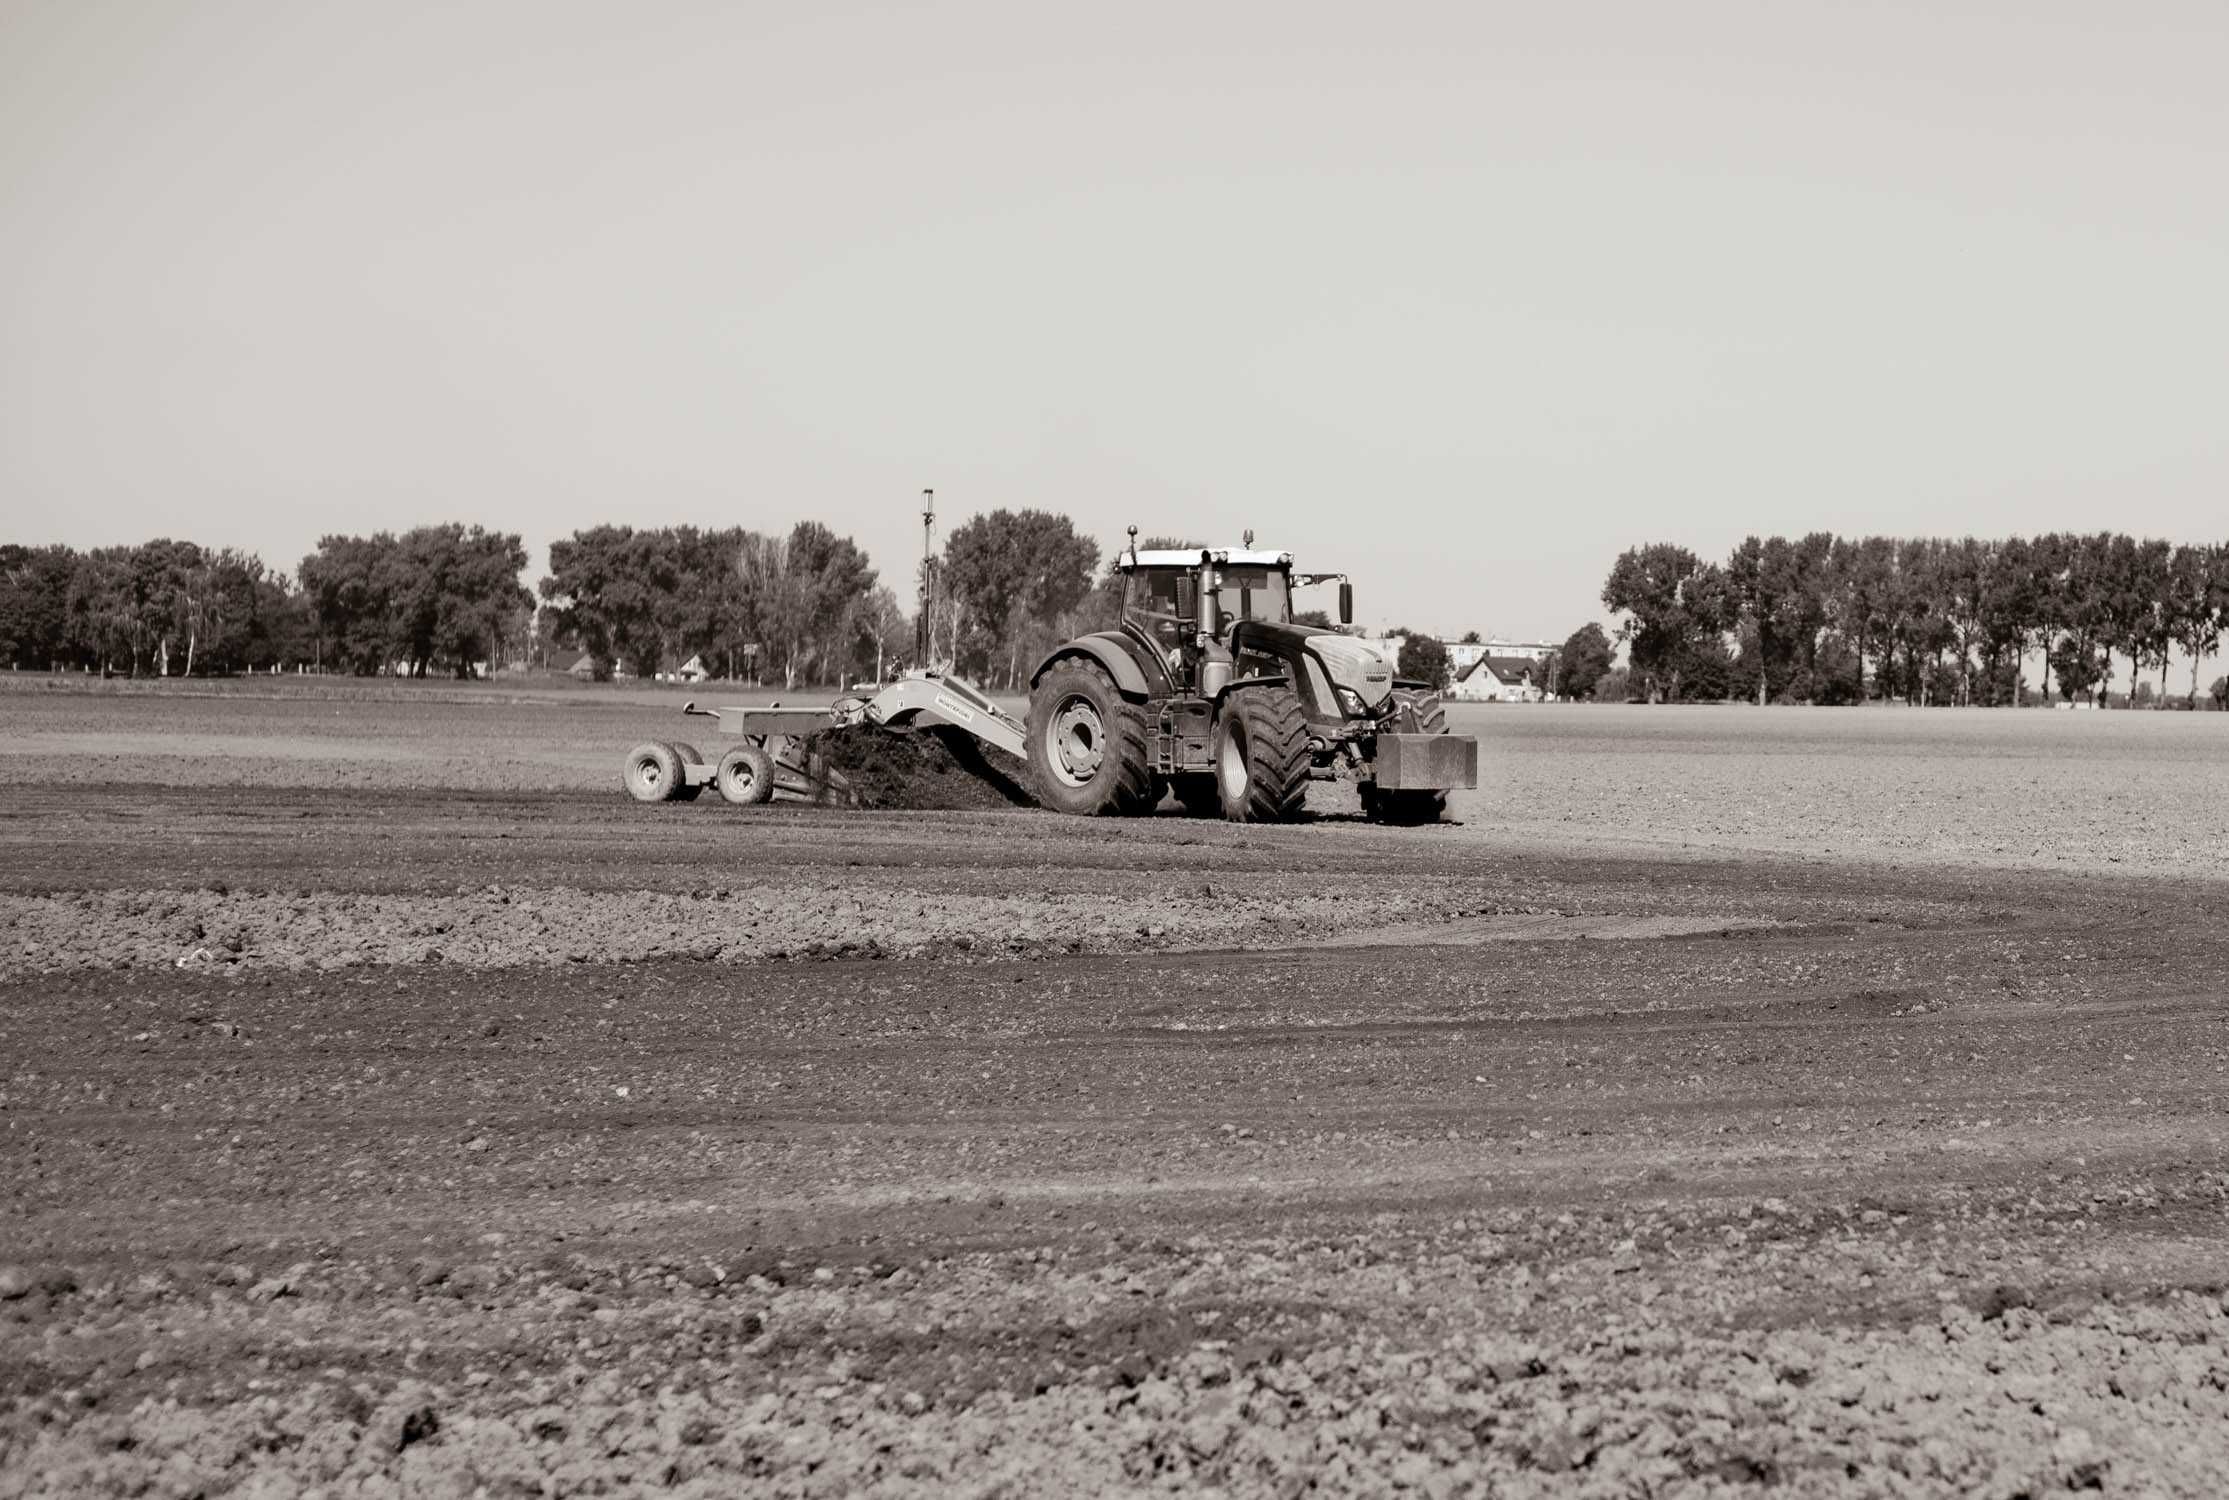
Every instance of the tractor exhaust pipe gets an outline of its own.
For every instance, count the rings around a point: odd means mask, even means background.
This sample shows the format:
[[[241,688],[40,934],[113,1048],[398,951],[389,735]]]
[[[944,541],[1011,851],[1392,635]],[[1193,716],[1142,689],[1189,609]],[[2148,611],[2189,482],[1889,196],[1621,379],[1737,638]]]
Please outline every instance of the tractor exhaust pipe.
[[[1218,592],[1220,580],[1212,565],[1203,563],[1197,574],[1197,609],[1199,633],[1197,639],[1200,661],[1198,678],[1200,695],[1211,702],[1219,698],[1233,676],[1234,666],[1232,658],[1220,641],[1222,623]]]

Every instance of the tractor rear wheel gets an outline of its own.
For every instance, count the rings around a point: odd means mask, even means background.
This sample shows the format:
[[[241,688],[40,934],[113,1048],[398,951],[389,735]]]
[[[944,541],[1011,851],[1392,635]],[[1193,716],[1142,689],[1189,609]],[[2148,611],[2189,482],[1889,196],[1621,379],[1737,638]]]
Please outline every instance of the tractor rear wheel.
[[[1288,821],[1297,815],[1304,799],[1309,758],[1306,719],[1297,695],[1285,684],[1239,688],[1226,695],[1217,716],[1214,743],[1215,778],[1222,814],[1229,821],[1257,823]]]
[[[722,797],[731,804],[747,806],[763,804],[771,800],[775,787],[772,761],[764,750],[752,745],[740,745],[726,751],[715,770],[715,783]]]
[[[1088,660],[1063,660],[1039,681],[1030,700],[1026,744],[1029,773],[1037,799],[1052,810],[1079,815],[1143,815],[1158,801],[1149,754],[1148,726],[1143,706],[1126,700],[1103,669]]]
[[[652,742],[635,746],[626,759],[625,782],[629,794],[637,801],[651,803],[674,800],[686,779],[678,753],[668,744]]]
[[[1196,817],[1218,816],[1221,811],[1221,796],[1217,776],[1210,774],[1182,774],[1171,779],[1171,788],[1188,815]]]

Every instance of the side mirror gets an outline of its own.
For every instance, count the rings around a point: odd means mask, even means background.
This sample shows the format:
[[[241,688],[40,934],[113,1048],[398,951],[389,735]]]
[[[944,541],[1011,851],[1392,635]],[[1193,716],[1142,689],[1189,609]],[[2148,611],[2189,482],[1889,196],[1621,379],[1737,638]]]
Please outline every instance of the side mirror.
[[[1354,618],[1354,601],[1352,583],[1346,580],[1341,580],[1338,590],[1338,605],[1339,621],[1342,626],[1352,625]]]

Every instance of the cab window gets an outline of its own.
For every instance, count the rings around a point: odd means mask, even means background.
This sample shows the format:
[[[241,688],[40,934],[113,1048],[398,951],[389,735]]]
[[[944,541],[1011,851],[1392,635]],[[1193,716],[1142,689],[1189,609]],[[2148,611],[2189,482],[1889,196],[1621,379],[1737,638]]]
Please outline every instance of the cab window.
[[[1283,623],[1289,622],[1289,590],[1285,572],[1265,567],[1232,566],[1221,569],[1217,598],[1219,611],[1227,620],[1247,619]]]
[[[1189,573],[1169,570],[1132,573],[1128,583],[1128,606],[1139,614],[1189,620],[1196,616],[1194,579]]]
[[[1134,572],[1128,580],[1127,605],[1129,612],[1167,648],[1181,646],[1197,625],[1196,579],[1187,571],[1172,569]]]

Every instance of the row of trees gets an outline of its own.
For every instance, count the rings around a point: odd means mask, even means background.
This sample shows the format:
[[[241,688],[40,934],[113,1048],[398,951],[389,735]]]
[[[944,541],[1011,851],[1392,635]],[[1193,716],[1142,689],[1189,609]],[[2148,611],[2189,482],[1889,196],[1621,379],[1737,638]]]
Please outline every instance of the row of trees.
[[[65,547],[0,546],[0,664],[17,668],[83,670],[125,675],[219,675],[305,664],[359,673],[447,671],[466,676],[477,663],[504,660],[523,648],[532,620],[532,598],[516,580],[527,559],[519,537],[459,524],[362,537],[327,536],[301,564],[298,580],[272,570],[249,552],[170,539],[81,551]]]
[[[540,581],[549,636],[556,645],[586,653],[599,680],[621,666],[644,676],[698,657],[715,675],[779,675],[790,688],[803,679],[841,680],[880,671],[884,661],[902,651],[911,630],[906,616],[856,543],[808,520],[784,535],[764,535],[744,529],[594,527],[551,544],[551,574]]]
[[[517,582],[527,558],[520,535],[451,524],[362,537],[328,535],[301,564],[300,585],[316,630],[315,660],[362,676],[394,671],[421,678],[436,670],[461,678],[470,675],[476,663],[500,663],[524,651],[532,623],[532,596]]]
[[[141,674],[226,673],[266,667],[306,656],[312,633],[308,612],[290,582],[250,554],[164,538],[140,544],[79,551],[68,547],[0,545],[0,662],[12,666]]]
[[[961,524],[927,565],[934,610],[911,620],[855,542],[809,520],[778,536],[732,529],[593,527],[554,543],[540,600],[518,583],[527,558],[519,535],[454,524],[321,540],[292,582],[247,553],[167,539],[102,549],[0,547],[0,659],[15,665],[145,673],[231,672],[305,661],[356,673],[453,671],[524,656],[529,640],[587,655],[601,677],[621,666],[643,676],[698,656],[714,674],[778,676],[786,685],[881,674],[901,656],[948,660],[986,685],[1015,688],[1045,649],[1118,616],[1119,593],[1097,545],[1062,514],[1000,510]],[[2094,695],[2125,660],[2132,698],[2141,672],[2157,667],[2163,696],[2171,652],[2191,661],[2191,696],[2229,624],[2229,546],[2180,546],[2108,533],[1983,541],[1814,535],[1748,539],[1720,564],[1671,543],[1636,547],[1619,556],[1602,591],[1630,655],[1621,680],[1604,630],[1585,626],[1545,666],[1546,687],[1567,698],[1626,691],[1636,698],[1849,702],[1872,696],[1982,705],[2020,702],[2028,657],[2041,655],[2045,694]],[[1439,643],[1412,635],[1400,669],[1407,675],[1444,676]]]
[[[1073,635],[1110,626],[1120,617],[1120,592],[1113,571],[1101,572],[1101,548],[1065,515],[1039,510],[998,510],[971,519],[953,530],[916,582],[931,601],[927,614],[907,614],[855,544],[815,522],[800,522],[783,538],[741,530],[593,528],[551,545],[551,575],[540,583],[551,641],[587,652],[603,675],[620,663],[641,674],[697,656],[715,673],[763,672],[793,686],[800,680],[881,676],[901,658],[947,662],[986,687],[1016,689],[1043,654]],[[1159,537],[1142,545],[1184,545]]]
[[[1660,543],[1629,549],[1618,558],[1603,588],[1603,604],[1623,616],[1618,635],[1628,647],[1631,695],[1655,702],[1753,697],[1760,701],[1856,702],[1870,696],[1916,703],[2018,704],[2028,656],[2041,655],[2043,692],[2071,699],[2104,691],[2118,661],[2126,664],[2132,701],[2143,673],[2156,667],[2165,697],[2170,654],[2178,650],[2191,662],[2190,698],[2195,702],[2202,666],[2229,630],[2229,545],[2183,545],[2106,533],[1995,540],[1871,537],[1852,540],[1817,532],[1798,539],[1748,537],[1722,565],[1705,562],[1683,546]]]
[[[698,656],[715,673],[763,672],[793,686],[801,679],[839,680],[882,675],[901,658],[947,661],[984,684],[1012,688],[1059,638],[1112,621],[1112,595],[1094,585],[1101,551],[1064,516],[1038,510],[998,510],[960,525],[924,567],[933,605],[926,621],[905,611],[855,543],[814,522],[800,522],[784,537],[741,530],[593,528],[551,545],[551,575],[540,583],[554,643],[587,651],[602,676],[619,663],[640,674]]]
[[[1100,549],[1063,515],[1000,510],[960,525],[932,560],[935,609],[922,634],[854,541],[810,520],[774,536],[738,528],[596,526],[555,542],[537,597],[518,583],[527,559],[520,536],[460,525],[321,539],[292,581],[247,553],[170,540],[82,552],[63,547],[0,547],[0,663],[29,668],[83,668],[132,674],[225,673],[305,662],[355,674],[454,672],[524,657],[530,644],[587,656],[600,679],[622,669],[643,676],[699,658],[714,674],[828,681],[881,675],[900,658],[924,654],[1010,688],[1058,638],[1113,622],[1120,599],[1099,573]]]
[[[0,666],[142,675],[223,674],[301,664],[357,674],[468,675],[479,665],[520,661],[534,644],[587,653],[604,678],[620,664],[644,675],[699,654],[714,671],[779,673],[793,685],[801,675],[873,671],[910,640],[910,622],[853,541],[807,521],[780,537],[733,530],[594,528],[554,544],[541,607],[519,580],[528,558],[520,535],[455,524],[364,536],[326,535],[291,580],[245,552],[167,539],[82,552],[66,547],[0,546]]]

